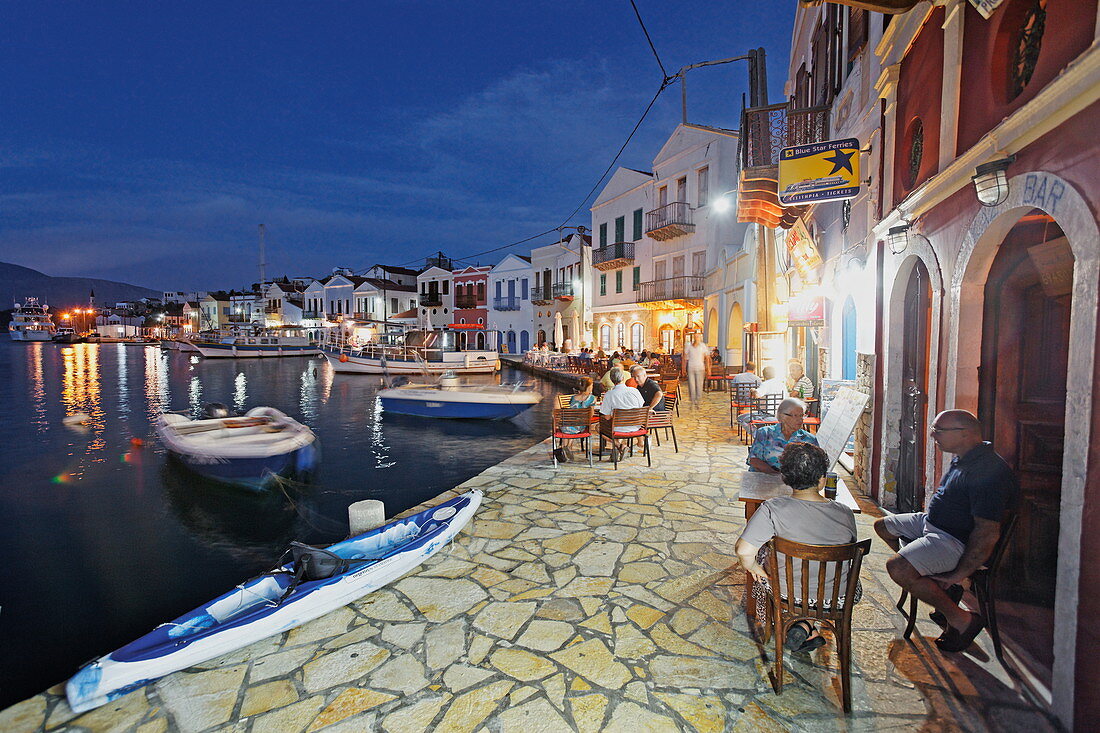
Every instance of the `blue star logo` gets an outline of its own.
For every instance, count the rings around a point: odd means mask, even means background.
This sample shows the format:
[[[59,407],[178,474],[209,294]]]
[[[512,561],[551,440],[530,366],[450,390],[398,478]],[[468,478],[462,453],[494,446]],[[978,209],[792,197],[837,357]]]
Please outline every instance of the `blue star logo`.
[[[850,173],[854,174],[851,159],[856,151],[852,151],[847,153],[843,152],[839,149],[833,151],[833,155],[824,159],[824,160],[833,164],[833,168],[828,175],[833,175],[845,169]]]

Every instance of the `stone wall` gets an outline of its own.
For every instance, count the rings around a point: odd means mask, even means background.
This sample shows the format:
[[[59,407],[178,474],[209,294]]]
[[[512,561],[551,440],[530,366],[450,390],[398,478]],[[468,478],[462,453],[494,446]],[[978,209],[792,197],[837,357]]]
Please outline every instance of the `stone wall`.
[[[871,450],[873,434],[874,382],[874,370],[875,358],[873,354],[857,353],[856,378],[855,390],[871,396],[866,408],[857,423],[854,432],[854,464],[853,477],[860,492],[869,496],[870,491],[871,459]]]

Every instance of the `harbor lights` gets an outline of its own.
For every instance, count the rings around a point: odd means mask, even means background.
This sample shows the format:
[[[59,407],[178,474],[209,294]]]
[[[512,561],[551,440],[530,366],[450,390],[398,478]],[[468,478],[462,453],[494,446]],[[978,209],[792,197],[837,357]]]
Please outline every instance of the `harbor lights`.
[[[977,197],[982,206],[993,207],[1000,205],[1007,199],[1009,192],[1009,186],[1006,173],[1007,169],[1015,160],[1015,155],[1011,155],[1005,158],[978,165],[972,178]]]

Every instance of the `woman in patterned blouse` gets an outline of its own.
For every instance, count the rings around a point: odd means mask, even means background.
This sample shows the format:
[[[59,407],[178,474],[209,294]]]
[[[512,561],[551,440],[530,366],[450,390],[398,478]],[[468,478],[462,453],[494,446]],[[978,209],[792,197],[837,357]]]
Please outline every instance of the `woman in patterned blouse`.
[[[775,474],[779,473],[779,457],[789,443],[805,443],[817,445],[818,441],[814,435],[802,429],[807,404],[798,398],[787,398],[780,403],[777,410],[777,423],[760,427],[755,433],[753,442],[749,450],[747,462],[750,471],[754,471]]]

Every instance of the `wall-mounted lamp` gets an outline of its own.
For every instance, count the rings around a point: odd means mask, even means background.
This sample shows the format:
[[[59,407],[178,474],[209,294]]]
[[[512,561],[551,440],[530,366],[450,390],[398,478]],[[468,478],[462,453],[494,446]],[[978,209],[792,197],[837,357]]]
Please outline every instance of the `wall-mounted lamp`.
[[[977,197],[982,206],[993,207],[1001,204],[1007,199],[1009,192],[1009,187],[1006,173],[1007,169],[1016,159],[1015,155],[1011,155],[1005,158],[978,165],[972,178],[975,188]]]
[[[909,244],[910,228],[910,224],[903,224],[889,229],[887,239],[887,244],[892,254],[898,255],[905,251]]]

